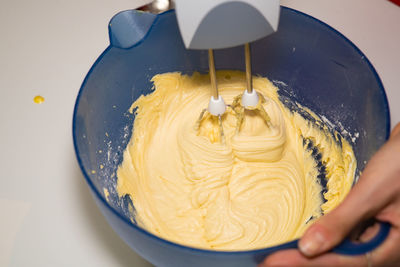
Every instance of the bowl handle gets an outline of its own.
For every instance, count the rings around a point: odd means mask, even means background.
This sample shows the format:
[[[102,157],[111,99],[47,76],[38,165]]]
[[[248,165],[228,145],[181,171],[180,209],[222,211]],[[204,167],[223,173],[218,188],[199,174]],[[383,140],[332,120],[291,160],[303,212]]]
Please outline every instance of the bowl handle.
[[[387,237],[390,231],[391,226],[390,223],[377,221],[379,224],[379,230],[377,234],[373,238],[367,242],[363,243],[357,243],[353,242],[350,238],[347,238],[338,245],[332,249],[332,252],[339,254],[346,255],[361,255],[371,251],[378,247]],[[294,240],[294,241],[278,246],[276,250],[294,248],[298,248],[298,244],[299,240]]]
[[[350,255],[361,255],[371,251],[378,247],[386,239],[389,234],[391,226],[388,222],[382,222],[378,221],[380,230],[378,232],[372,239],[365,243],[354,243],[351,239],[347,238],[334,248],[330,251],[339,254],[352,256]],[[258,264],[263,261],[265,257],[273,253],[281,250],[290,249],[298,249],[298,244],[299,240],[297,239],[290,242],[286,243],[270,248],[266,254],[257,255],[255,259]]]
[[[128,10],[117,13],[110,21],[108,28],[109,32],[110,44],[115,47],[126,49],[131,47],[140,42],[146,35],[150,29],[157,15],[152,13],[135,10]]]
[[[338,245],[331,250],[333,252],[338,254],[347,255],[361,255],[371,251],[378,247],[387,237],[390,231],[391,225],[386,222],[382,222],[378,221],[379,225],[379,230],[377,234],[373,238],[367,242],[363,243],[357,243],[353,242],[350,238],[347,238]],[[295,240],[290,242],[282,244],[272,248],[272,251],[269,252],[269,254],[273,253],[273,252],[285,249],[297,249],[299,240]]]
[[[332,250],[334,252],[339,254],[348,255],[359,255],[364,254],[373,250],[379,246],[386,239],[389,234],[391,226],[388,222],[378,222],[380,228],[378,232],[372,239],[367,242],[363,243],[356,243],[351,240],[347,238],[341,243]]]

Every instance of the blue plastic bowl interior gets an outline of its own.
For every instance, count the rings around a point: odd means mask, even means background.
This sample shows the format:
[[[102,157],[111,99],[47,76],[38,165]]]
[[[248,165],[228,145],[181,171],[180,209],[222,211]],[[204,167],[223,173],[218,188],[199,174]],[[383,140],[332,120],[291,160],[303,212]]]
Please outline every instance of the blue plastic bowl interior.
[[[115,231],[135,250],[146,259],[158,266],[252,266],[266,255],[283,247],[278,247],[236,252],[221,252],[191,248],[170,242],[153,235],[129,220],[127,214],[127,205],[131,201],[129,197],[118,199],[115,189],[117,165],[122,162],[122,153],[130,138],[134,119],[134,115],[127,112],[132,103],[141,95],[150,93],[152,88],[151,77],[159,73],[178,71],[189,74],[195,71],[208,72],[207,51],[185,50],[178,28],[174,11],[170,11],[157,16],[150,30],[142,41],[128,49],[121,49],[110,45],[97,60],[86,77],[77,98],[73,118],[73,132],[74,144],[79,164],[98,205]],[[351,133],[346,137],[355,139],[354,150],[357,159],[358,171],[362,170],[369,159],[388,137],[390,127],[390,123],[387,99],[380,79],[365,55],[345,37],[327,25],[307,15],[288,8],[282,8],[278,32],[252,44],[252,59],[253,73],[267,77],[279,87],[282,97],[295,101],[324,116],[335,125],[337,131]],[[216,69],[244,69],[244,56],[242,47],[215,51]],[[104,187],[109,191],[109,201],[105,200]]]

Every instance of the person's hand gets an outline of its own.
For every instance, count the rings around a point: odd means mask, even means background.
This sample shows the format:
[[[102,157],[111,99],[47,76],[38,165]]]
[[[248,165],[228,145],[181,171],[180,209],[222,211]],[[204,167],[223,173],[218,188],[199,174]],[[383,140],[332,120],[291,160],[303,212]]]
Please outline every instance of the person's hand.
[[[400,124],[397,124],[388,141],[370,160],[358,182],[352,189],[344,201],[328,214],[322,217],[311,226],[307,230],[299,242],[299,250],[295,249],[279,251],[269,256],[258,266],[367,266],[400,266]],[[373,217],[382,221],[390,222],[392,226],[388,237],[380,246],[367,255],[353,256],[346,256],[328,252],[345,238],[356,225]],[[360,237],[360,241],[367,240],[377,231],[376,227],[371,227]]]

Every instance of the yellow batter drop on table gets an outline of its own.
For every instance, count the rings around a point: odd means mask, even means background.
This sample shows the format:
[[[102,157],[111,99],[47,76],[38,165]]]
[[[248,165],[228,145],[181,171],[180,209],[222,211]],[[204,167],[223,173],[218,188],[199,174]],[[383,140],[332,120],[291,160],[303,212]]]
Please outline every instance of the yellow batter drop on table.
[[[123,161],[117,172],[118,179],[117,190],[120,197],[130,194],[136,211],[134,215],[139,225],[158,236],[181,244],[202,248],[220,250],[244,250],[262,248],[299,238],[310,224],[306,222],[311,218],[319,218],[321,210],[328,212],[341,202],[350,189],[355,174],[356,162],[351,145],[338,134],[332,135],[315,114],[309,114],[318,119],[312,124],[297,113],[289,111],[279,100],[277,88],[266,78],[254,77],[253,87],[267,99],[263,105],[272,121],[268,127],[261,117],[247,110],[241,132],[236,133],[236,117],[230,108],[223,116],[223,128],[225,132],[225,144],[220,143],[218,121],[210,116],[205,117],[197,131],[195,124],[202,109],[207,106],[210,96],[210,76],[197,73],[190,76],[172,72],[153,76],[155,91],[147,96],[142,96],[132,105],[131,110],[137,108],[132,137],[123,156]],[[245,74],[238,71],[218,71],[217,76],[220,93],[227,103],[231,103],[234,97],[242,93],[245,86]],[[329,191],[324,195],[328,202],[322,204],[321,187],[316,177],[319,173],[316,161],[309,150],[304,148],[303,138],[311,140],[322,154],[321,161],[325,164]]]

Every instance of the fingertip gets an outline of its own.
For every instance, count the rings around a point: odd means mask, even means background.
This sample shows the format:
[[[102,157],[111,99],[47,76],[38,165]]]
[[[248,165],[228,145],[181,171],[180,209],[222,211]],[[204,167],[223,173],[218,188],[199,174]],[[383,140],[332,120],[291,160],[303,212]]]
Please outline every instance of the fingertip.
[[[360,219],[363,215],[363,210],[358,208],[357,212],[353,209],[355,205],[354,198],[356,197],[349,198],[352,193],[350,193],[346,199],[334,209],[325,215],[321,217],[314,223],[310,226],[301,238],[298,244],[299,249],[303,255],[309,258],[314,257],[328,251],[341,242],[357,224]]]
[[[300,252],[305,256],[310,257],[316,256],[317,255],[323,252],[327,249],[328,242],[328,238],[326,232],[322,226],[318,223],[316,223],[309,228],[304,235],[300,240],[298,244]]]

